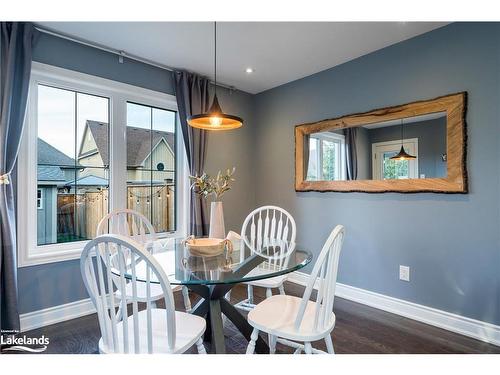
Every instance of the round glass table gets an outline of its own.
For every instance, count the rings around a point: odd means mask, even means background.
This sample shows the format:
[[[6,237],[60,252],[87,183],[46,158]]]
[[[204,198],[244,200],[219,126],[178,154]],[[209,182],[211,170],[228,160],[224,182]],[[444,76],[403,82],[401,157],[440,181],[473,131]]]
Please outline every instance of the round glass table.
[[[152,254],[168,276],[171,285],[183,285],[196,294],[202,297],[193,308],[192,313],[206,318],[207,328],[205,334],[205,341],[211,341],[215,353],[225,353],[222,314],[226,316],[249,341],[252,329],[245,318],[224,296],[238,283],[271,278],[289,273],[306,266],[312,260],[312,254],[307,251],[297,249],[286,255],[287,260],[275,262],[268,257],[255,254],[248,249],[234,249],[232,253],[225,252],[217,256],[196,256],[191,254],[180,239],[167,242],[161,240],[153,244]],[[256,351],[262,353],[269,353],[269,348],[260,337],[256,344]],[[145,268],[137,265],[136,274],[137,279],[145,282],[146,276]],[[152,276],[151,283],[159,283]],[[129,273],[124,277],[131,278]]]

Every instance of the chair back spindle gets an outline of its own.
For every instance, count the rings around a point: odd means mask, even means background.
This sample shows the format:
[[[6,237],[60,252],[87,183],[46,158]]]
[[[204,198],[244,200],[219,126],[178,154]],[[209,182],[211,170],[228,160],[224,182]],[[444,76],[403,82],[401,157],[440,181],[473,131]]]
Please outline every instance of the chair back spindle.
[[[287,266],[290,256],[295,249],[296,231],[296,224],[292,216],[285,210],[276,206],[264,206],[254,210],[248,215],[243,224],[241,232],[242,241],[250,250],[253,253],[263,256],[266,260],[261,267],[268,267],[273,270],[278,270]]]

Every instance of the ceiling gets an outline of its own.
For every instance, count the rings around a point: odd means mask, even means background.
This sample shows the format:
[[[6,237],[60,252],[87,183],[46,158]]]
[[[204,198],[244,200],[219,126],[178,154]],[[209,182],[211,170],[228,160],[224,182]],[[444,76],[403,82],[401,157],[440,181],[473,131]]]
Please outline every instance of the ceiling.
[[[226,85],[255,94],[332,67],[385,47],[440,27],[446,24],[437,22],[229,22],[217,24],[218,81]],[[213,78],[213,23],[207,22],[40,22],[38,25],[75,37],[96,43],[175,68],[181,68]],[[250,66],[255,72],[248,74],[244,71]]]

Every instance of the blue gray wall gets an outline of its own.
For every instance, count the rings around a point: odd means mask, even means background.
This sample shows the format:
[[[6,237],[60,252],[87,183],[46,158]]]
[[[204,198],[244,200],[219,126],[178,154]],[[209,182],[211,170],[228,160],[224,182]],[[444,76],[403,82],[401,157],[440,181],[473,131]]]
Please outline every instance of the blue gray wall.
[[[317,253],[335,224],[345,224],[347,234],[340,264],[339,282],[500,325],[500,171],[499,114],[500,24],[471,24],[457,23],[375,52],[339,66],[267,91],[257,96],[255,159],[256,204],[277,204],[291,211],[297,221],[299,246]],[[294,125],[435,97],[461,91],[468,91],[468,163],[470,182],[470,195],[449,195],[437,194],[295,193],[294,188]],[[399,264],[411,266],[411,281],[407,283],[398,279]]]
[[[232,190],[227,193],[224,199],[226,207],[225,217],[227,230],[239,230],[245,216],[254,206],[255,199],[253,189],[249,190],[253,178],[252,159],[248,157],[253,151],[253,133],[254,99],[252,95],[239,91],[230,91],[221,88],[218,92],[220,102],[224,109],[245,119],[245,128],[221,134],[209,134],[206,170],[212,173],[233,166],[237,169],[235,177],[237,181]],[[174,90],[171,72],[145,64],[126,59],[123,64],[119,64],[117,56],[103,51],[51,36],[42,34],[34,53],[35,61],[118,81],[169,94],[174,94]],[[21,314],[83,299],[88,297],[80,275],[79,260],[75,260],[36,266],[18,268],[19,296],[19,309]]]

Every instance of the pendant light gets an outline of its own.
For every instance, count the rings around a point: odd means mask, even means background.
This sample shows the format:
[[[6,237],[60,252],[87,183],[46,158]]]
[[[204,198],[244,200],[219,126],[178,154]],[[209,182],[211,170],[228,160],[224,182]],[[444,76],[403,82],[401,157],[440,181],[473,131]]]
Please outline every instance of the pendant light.
[[[214,131],[229,130],[238,128],[243,125],[243,121],[240,117],[233,115],[223,113],[217,97],[217,23],[214,21],[214,38],[215,42],[214,45],[215,49],[214,56],[214,72],[215,82],[214,86],[215,90],[213,101],[211,106],[208,112],[196,115],[189,116],[187,121],[190,126],[201,129]]]
[[[398,161],[411,160],[416,159],[416,156],[411,155],[406,152],[404,148],[403,141],[404,143],[403,130],[403,120],[401,120],[401,148],[398,154],[391,157],[389,158],[392,160],[400,160]]]

